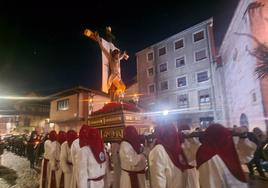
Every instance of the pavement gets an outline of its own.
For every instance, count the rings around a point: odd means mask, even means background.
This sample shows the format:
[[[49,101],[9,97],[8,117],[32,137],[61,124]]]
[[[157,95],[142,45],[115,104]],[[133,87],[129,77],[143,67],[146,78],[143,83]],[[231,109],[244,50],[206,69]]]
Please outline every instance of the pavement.
[[[17,183],[14,187],[13,185],[12,188],[34,188],[38,187],[40,175],[40,168],[30,169],[30,166],[29,161],[22,157],[17,156],[10,152],[5,152],[2,157],[2,165],[7,167],[16,171],[18,175],[18,178],[16,182]],[[261,180],[259,176],[255,175],[253,179],[248,177],[248,173],[246,168],[242,168],[246,171],[246,177],[248,178],[248,182],[249,188],[268,188],[268,178],[265,182],[265,180]],[[12,186],[8,185],[0,176],[0,188],[9,188]],[[267,178],[268,177],[268,173],[266,173]]]
[[[3,155],[2,156],[2,166],[15,170],[18,176],[17,181],[16,179],[16,184],[13,186],[9,184],[0,177],[0,188],[11,188],[9,187],[16,188],[37,188],[39,187],[39,183],[40,175],[37,171],[36,169],[32,169],[31,170],[29,161],[26,158],[18,156],[10,152],[5,151]]]
[[[267,180],[263,180],[258,176],[253,177],[255,178],[248,178],[248,181],[249,188],[268,188],[268,177]],[[246,176],[248,177],[248,175]],[[267,176],[267,173],[266,174]]]

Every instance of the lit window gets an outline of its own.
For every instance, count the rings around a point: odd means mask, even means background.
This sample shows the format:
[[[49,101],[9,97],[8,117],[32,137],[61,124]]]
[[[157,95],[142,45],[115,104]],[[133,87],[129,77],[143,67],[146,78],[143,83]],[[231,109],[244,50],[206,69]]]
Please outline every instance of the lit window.
[[[69,108],[69,99],[64,99],[66,100],[61,100],[57,102],[57,110],[60,111],[68,110]]]
[[[153,59],[153,52],[151,52],[147,54],[147,59],[148,61],[152,61]]]
[[[199,82],[203,82],[208,80],[209,79],[208,76],[208,72],[206,71],[198,73],[197,74],[197,81]]]
[[[201,31],[194,34],[194,42],[200,41],[200,40],[204,39],[204,31]]]
[[[163,47],[159,49],[159,56],[161,56],[165,54],[166,54],[166,49],[167,48]]]
[[[195,60],[198,61],[202,60],[207,58],[207,54],[205,49],[195,52]]]
[[[176,50],[184,47],[184,43],[183,39],[176,41],[174,45],[175,49]]]
[[[154,71],[153,68],[149,68],[148,71],[148,76],[153,76],[154,75]]]
[[[209,104],[211,102],[210,99],[210,90],[208,89],[203,90],[199,91],[199,103],[202,104]]]
[[[212,122],[213,124],[214,118],[212,117],[200,117],[200,124],[201,128],[207,128]]]
[[[184,95],[179,95],[177,99],[178,101],[178,106],[180,107],[184,107],[188,106],[188,95],[186,94],[182,94]]]
[[[181,67],[185,65],[185,58],[183,57],[176,59],[176,68]]]
[[[164,81],[160,83],[160,87],[161,91],[169,89],[168,88],[168,81]]]
[[[210,103],[210,97],[207,93],[207,95],[203,95],[199,96],[200,102],[201,103]]]
[[[187,82],[186,84],[186,77],[180,77],[182,78],[178,78],[177,81],[177,87],[181,87],[186,86]]]
[[[149,88],[149,93],[154,93],[155,91],[155,86],[154,85],[150,85]]]
[[[164,63],[160,65],[159,68],[160,72],[164,72],[167,71],[167,63]]]

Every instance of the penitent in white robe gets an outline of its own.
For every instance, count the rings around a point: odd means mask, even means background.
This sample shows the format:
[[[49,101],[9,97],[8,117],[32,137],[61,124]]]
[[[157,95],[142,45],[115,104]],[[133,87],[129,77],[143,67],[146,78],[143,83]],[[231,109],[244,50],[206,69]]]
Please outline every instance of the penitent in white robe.
[[[193,168],[185,170],[185,172],[187,176],[187,186],[190,187],[200,187],[199,180],[199,174],[197,169],[196,168],[196,154],[200,144],[199,140],[195,138],[188,138],[190,139],[185,139],[184,143],[181,144],[182,150],[183,148],[183,153],[184,153],[188,163],[190,165],[195,168]]]
[[[119,188],[120,184],[120,179],[121,169],[120,164],[119,151],[120,145],[117,143],[112,143],[111,146],[111,158],[113,165],[113,187],[116,188],[116,187]]]
[[[149,155],[149,166],[150,174],[151,180],[150,178],[151,187],[154,188],[197,188],[195,184],[189,184],[189,176],[188,178],[189,173],[185,170],[184,172],[182,171],[174,165],[169,156],[162,145],[159,144],[154,147],[151,151]]]
[[[120,187],[121,188],[131,188],[131,183],[130,178],[128,172],[127,172],[123,170],[132,171],[141,171],[145,169],[146,165],[146,159],[144,155],[142,154],[137,154],[136,152],[131,145],[127,142],[123,141],[120,146],[119,152],[121,167]],[[138,177],[139,186],[140,188],[144,188],[146,187],[145,174],[139,174],[137,175]]]
[[[199,170],[200,178],[200,183],[201,187],[212,188],[246,188],[248,187],[247,183],[243,182],[242,182],[232,175],[231,173],[221,158],[217,155],[215,155],[209,160],[200,166],[198,170]],[[256,149],[256,145],[254,143],[247,139],[239,139],[235,137],[234,136],[234,141],[235,145],[241,164],[249,162],[251,160]]]
[[[61,147],[59,143],[56,141],[50,143],[51,148],[50,146],[49,160],[50,169],[49,174],[49,185],[48,187],[50,188],[51,184],[51,179],[52,171],[55,171],[56,181],[56,187],[59,188],[60,184],[60,180],[62,172],[61,168],[60,167],[60,151]]]
[[[77,185],[80,183],[77,181],[78,177],[78,171],[77,167],[78,161],[78,153],[80,149],[79,140],[79,138],[75,139],[77,140],[74,140],[71,146],[71,161],[73,164],[73,171],[71,179],[71,188],[76,188],[81,186]]]
[[[64,188],[71,188],[71,180],[73,171],[73,167],[71,157],[71,151],[67,141],[65,141],[61,146],[60,160],[60,164],[62,171],[64,175]]]
[[[104,188],[104,178],[100,180],[95,181],[89,179],[94,179],[105,175],[107,164],[106,162],[99,164],[96,160],[89,146],[84,146],[79,150],[77,158],[78,160],[77,166],[79,170],[78,171],[78,180],[79,184],[78,188]]]
[[[40,184],[39,188],[46,188],[48,187],[48,183],[49,177],[50,168],[49,161],[47,164],[46,176],[46,180],[44,180],[45,182],[45,187],[42,186],[43,176],[44,160],[47,159],[49,160],[50,146],[51,142],[50,140],[46,140],[44,144],[44,157],[42,161],[41,173],[40,180]]]

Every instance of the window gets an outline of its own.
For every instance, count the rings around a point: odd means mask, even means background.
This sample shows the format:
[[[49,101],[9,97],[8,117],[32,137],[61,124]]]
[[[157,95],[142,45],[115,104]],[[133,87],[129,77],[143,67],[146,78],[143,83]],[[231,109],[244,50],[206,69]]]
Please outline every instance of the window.
[[[202,104],[209,104],[210,102],[210,93],[209,89],[207,89],[199,91],[199,102],[200,106]]]
[[[167,71],[167,63],[164,63],[160,65],[159,68],[160,72],[164,72]]]
[[[182,39],[179,40],[174,43],[175,50],[179,49],[184,47],[184,40]]]
[[[206,58],[207,58],[207,56],[206,49],[205,49],[195,52],[195,60],[198,61],[202,60]]]
[[[57,110],[61,111],[66,110],[70,109],[69,108],[69,99],[64,99],[66,100],[61,100],[57,102]]]
[[[149,61],[153,61],[154,56],[153,58],[153,52],[151,52],[147,54],[147,60]]]
[[[179,58],[177,58],[176,61],[176,68],[181,67],[185,65],[185,58],[183,57]]]
[[[153,68],[149,68],[148,71],[148,76],[153,76],[154,74],[154,69]]]
[[[205,72],[201,72],[197,73],[197,81],[199,82],[203,82],[208,80],[209,79],[208,76],[208,71],[203,71]]]
[[[180,107],[184,107],[188,106],[188,95],[186,94],[182,94],[184,95],[179,95],[177,99],[178,101],[178,106]]]
[[[181,87],[186,86],[186,77],[181,77],[177,79],[177,87]]]
[[[154,84],[150,85],[149,85],[148,89],[149,87],[149,93],[154,93],[155,92],[155,88]]]
[[[205,94],[207,95],[201,95],[199,96],[200,102],[200,104],[209,103],[210,103],[210,98],[209,94]]]
[[[165,54],[166,54],[166,49],[167,48],[163,47],[159,49],[159,56],[161,56]]]
[[[168,81],[164,81],[160,83],[160,89],[161,91],[169,89],[168,88]]]
[[[204,31],[201,31],[194,34],[194,42],[197,42],[203,39],[204,39]]]
[[[214,118],[212,117],[200,117],[200,125],[202,129],[204,129],[208,127],[212,122],[213,124]]]

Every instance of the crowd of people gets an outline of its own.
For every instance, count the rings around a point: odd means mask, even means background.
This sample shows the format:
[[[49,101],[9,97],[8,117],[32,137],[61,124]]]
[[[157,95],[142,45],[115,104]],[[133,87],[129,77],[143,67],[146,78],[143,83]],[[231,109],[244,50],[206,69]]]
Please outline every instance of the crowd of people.
[[[258,168],[257,160],[261,146],[255,139],[259,140],[256,131],[251,134],[244,128],[229,129],[219,124],[212,124],[205,130],[192,132],[188,126],[180,126],[179,129],[171,124],[156,126],[154,131],[153,136],[147,137],[139,134],[135,127],[131,126],[125,127],[123,131],[123,138],[120,142],[116,142],[109,145],[104,143],[98,130],[87,125],[83,125],[78,134],[74,130],[70,130],[66,133],[62,131],[51,131],[47,139],[44,144],[44,155],[41,172],[40,188],[147,188],[197,188],[201,187],[212,188],[247,188],[247,179],[241,165],[246,163],[250,170],[250,175],[253,175],[253,164]],[[259,172],[264,179],[266,174]],[[265,138],[262,142],[266,142]]]
[[[35,165],[40,166],[40,162],[42,158],[44,151],[44,142],[47,138],[47,134],[40,134],[39,135],[37,131],[33,131],[29,134],[25,134],[27,133],[22,134],[5,136],[1,141],[2,152],[3,154],[4,149],[22,157],[26,157],[29,160],[30,164],[30,168],[35,168]]]

